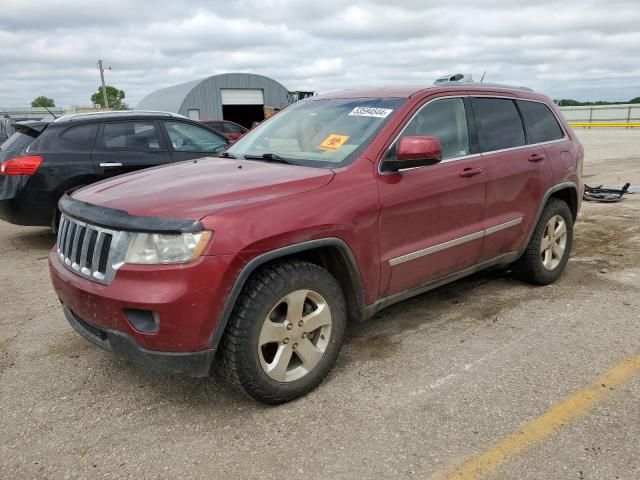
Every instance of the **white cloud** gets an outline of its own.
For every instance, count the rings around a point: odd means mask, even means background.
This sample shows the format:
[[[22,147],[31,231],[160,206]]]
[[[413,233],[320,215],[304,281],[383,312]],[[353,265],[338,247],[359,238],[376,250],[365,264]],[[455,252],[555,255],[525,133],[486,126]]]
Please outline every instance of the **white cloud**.
[[[362,86],[400,84],[430,84],[436,76],[457,71],[471,72],[478,78],[487,69],[487,81],[527,85],[554,97],[623,100],[640,95],[640,58],[636,52],[640,41],[640,10],[636,0],[612,0],[606,2],[567,0],[563,2],[498,0],[441,2],[372,0],[348,2],[329,0],[305,4],[291,0],[248,0],[224,3],[189,0],[179,2],[111,0],[103,9],[80,0],[3,0],[0,10],[0,106],[25,106],[38,95],[53,97],[59,105],[88,104],[90,95],[98,89],[99,77],[95,64],[99,57],[114,68],[106,74],[108,83],[126,91],[128,103],[135,105],[144,95],[159,88],[222,72],[249,71],[273,77],[291,89],[308,88],[324,91]]]

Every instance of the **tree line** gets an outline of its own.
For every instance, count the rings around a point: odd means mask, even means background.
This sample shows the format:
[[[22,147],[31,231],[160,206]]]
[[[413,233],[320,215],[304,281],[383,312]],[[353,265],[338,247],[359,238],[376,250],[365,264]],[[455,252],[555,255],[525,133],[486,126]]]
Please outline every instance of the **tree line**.
[[[108,104],[110,109],[119,110],[125,110],[129,108],[127,104],[123,101],[125,98],[125,92],[113,86],[106,86]],[[51,108],[55,107],[55,99],[44,96],[39,96],[31,102],[31,107],[42,107]],[[98,87],[97,91],[91,95],[90,99],[93,105],[97,107],[105,108],[104,95],[101,87]]]

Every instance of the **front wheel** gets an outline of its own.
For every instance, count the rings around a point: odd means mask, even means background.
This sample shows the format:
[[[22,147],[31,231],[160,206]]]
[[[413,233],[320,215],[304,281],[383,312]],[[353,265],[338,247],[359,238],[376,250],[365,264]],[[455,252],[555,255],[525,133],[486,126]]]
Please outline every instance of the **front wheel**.
[[[528,245],[521,258],[516,262],[514,270],[517,277],[527,282],[540,285],[545,285],[555,282],[563,271],[568,261],[572,246],[573,238],[573,216],[567,204],[560,199],[552,198],[545,207]]]
[[[286,260],[263,267],[250,278],[238,299],[222,341],[220,355],[224,374],[240,391],[263,403],[278,404],[300,397],[317,386],[327,374],[337,359],[344,337],[347,316],[344,295],[339,284],[329,272],[315,264],[294,260]]]

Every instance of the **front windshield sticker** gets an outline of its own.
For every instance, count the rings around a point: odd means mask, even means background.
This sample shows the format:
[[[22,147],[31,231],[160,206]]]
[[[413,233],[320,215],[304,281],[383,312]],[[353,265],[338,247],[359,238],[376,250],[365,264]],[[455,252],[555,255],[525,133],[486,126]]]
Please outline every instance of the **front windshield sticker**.
[[[389,109],[373,107],[360,107],[356,107],[347,115],[352,116],[363,116],[381,118],[386,118],[389,114],[393,112],[393,109]]]
[[[342,135],[336,134],[331,134],[317,147],[324,150],[335,151],[341,148],[344,143],[349,139],[349,136]]]

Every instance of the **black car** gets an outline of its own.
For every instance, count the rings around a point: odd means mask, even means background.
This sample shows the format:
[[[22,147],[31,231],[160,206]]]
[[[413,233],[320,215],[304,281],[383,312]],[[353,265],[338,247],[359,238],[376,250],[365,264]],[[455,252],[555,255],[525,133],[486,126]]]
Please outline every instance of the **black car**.
[[[107,178],[145,168],[216,154],[227,147],[229,139],[211,128],[176,114],[157,112],[128,111],[70,115],[51,120],[18,122],[13,125],[17,131],[0,146],[0,219],[20,225],[57,227],[57,203],[64,193]]]

